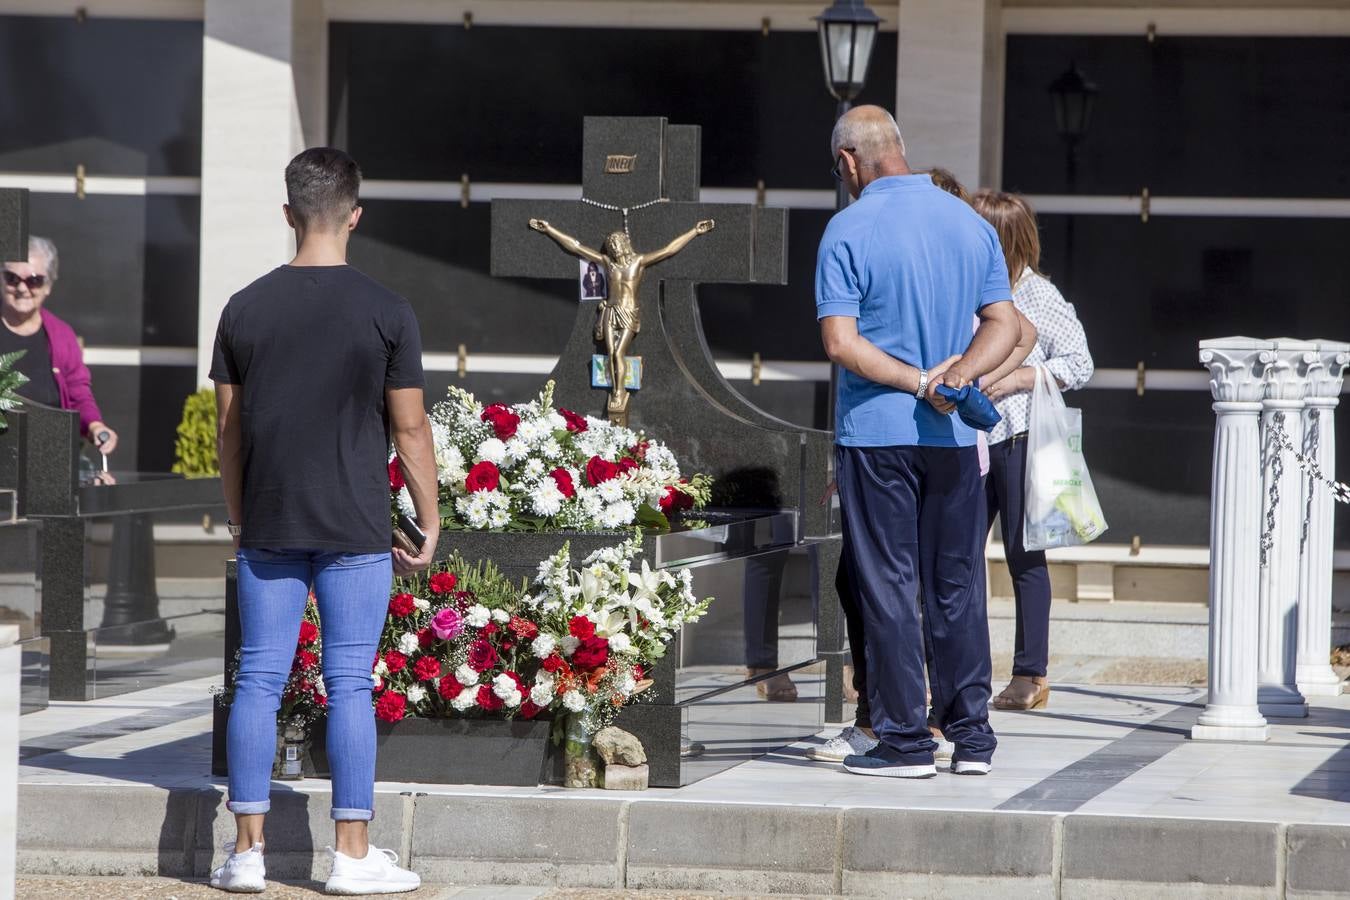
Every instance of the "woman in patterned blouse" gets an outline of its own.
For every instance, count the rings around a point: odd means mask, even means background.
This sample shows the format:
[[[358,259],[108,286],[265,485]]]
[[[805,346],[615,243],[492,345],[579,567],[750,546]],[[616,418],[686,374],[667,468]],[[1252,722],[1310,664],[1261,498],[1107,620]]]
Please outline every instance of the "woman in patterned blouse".
[[[1028,552],[1023,548],[1023,517],[1026,438],[1036,365],[1045,367],[1064,391],[1084,387],[1094,370],[1083,329],[1072,306],[1039,270],[1040,245],[1034,211],[1020,195],[981,189],[973,198],[972,205],[997,231],[1013,283],[1013,305],[1035,325],[1038,341],[1023,365],[984,389],[988,397],[995,402],[1002,419],[989,435],[990,472],[985,484],[991,529],[995,515],[1000,517],[1005,553],[1013,583],[1016,605],[1016,634],[1011,683],[993,701],[996,709],[1023,710],[1045,707],[1049,694],[1047,675],[1051,586],[1044,551]]]

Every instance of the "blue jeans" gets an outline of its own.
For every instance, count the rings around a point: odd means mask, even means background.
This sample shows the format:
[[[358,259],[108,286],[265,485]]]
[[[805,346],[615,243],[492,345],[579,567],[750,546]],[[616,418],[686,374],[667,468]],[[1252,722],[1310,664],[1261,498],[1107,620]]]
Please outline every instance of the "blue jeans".
[[[373,818],[376,739],[372,701],[372,666],[387,613],[392,567],[390,554],[350,554],[300,550],[242,549],[238,552],[238,603],[242,634],[240,662],[227,731],[230,809],[235,814],[265,814],[270,808],[270,779],[276,747],[277,717],[282,693],[291,669],[306,601],[311,585],[316,593],[322,629],[322,667],[328,699],[327,751],[332,774],[332,819],[342,821]]]

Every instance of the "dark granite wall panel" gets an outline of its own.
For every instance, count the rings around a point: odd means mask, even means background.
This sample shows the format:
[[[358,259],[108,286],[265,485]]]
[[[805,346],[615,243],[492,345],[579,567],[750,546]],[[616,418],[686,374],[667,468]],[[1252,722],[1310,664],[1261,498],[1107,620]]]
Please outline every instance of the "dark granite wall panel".
[[[1057,134],[1048,85],[1074,61],[1100,89],[1089,132],[1081,144],[1076,192],[1087,194],[1135,194],[1146,185],[1155,196],[1350,197],[1350,38],[1220,38],[1161,35],[1152,43],[1139,37],[1012,35],[1008,37],[1003,182],[1007,188],[1032,193],[1066,193],[1065,152]]]
[[[0,55],[6,75],[0,93],[0,120],[8,124],[0,132],[0,171],[73,173],[79,163],[91,174],[142,176],[175,175],[188,176],[200,174],[203,22],[199,21],[160,21],[92,16],[80,23],[71,13],[73,5],[54,17],[0,16]]]
[[[828,141],[836,106],[825,87],[816,33],[792,32],[584,29],[342,23],[330,25],[330,115],[335,143],[356,155],[368,177],[455,181],[466,171],[476,180],[576,183],[581,164],[581,118],[586,115],[658,116],[703,127],[703,185],[753,187],[759,178],[774,188],[830,188]],[[895,105],[896,34],[880,34],[872,63],[871,85],[859,101]]]

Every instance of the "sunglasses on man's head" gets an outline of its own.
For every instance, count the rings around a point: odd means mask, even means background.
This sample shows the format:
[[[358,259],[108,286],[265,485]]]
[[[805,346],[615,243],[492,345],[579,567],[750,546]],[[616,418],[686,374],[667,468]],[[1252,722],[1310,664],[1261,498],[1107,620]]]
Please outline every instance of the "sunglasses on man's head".
[[[844,177],[842,169],[843,157],[836,154],[835,163],[830,172],[837,181],[842,181]],[[840,152],[846,151],[850,153],[856,153],[856,148],[850,147],[841,147]]]
[[[43,275],[22,276],[7,269],[3,271],[4,281],[6,285],[17,288],[21,283],[26,285],[30,291],[35,291],[43,287],[47,282],[47,276]]]

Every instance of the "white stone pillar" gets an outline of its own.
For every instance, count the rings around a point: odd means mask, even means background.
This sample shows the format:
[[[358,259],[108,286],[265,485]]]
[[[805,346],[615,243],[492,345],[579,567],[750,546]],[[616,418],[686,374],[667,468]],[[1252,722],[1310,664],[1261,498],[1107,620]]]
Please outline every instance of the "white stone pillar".
[[[0,900],[11,900],[15,895],[17,836],[17,815],[20,699],[21,651],[18,645],[19,629],[17,625],[2,625],[0,629]]]
[[[1193,740],[1265,741],[1269,730],[1257,707],[1258,557],[1261,513],[1259,420],[1265,372],[1275,358],[1272,342],[1237,337],[1200,341],[1200,362],[1208,368],[1216,418],[1211,490],[1209,625],[1209,701],[1192,730]]]
[[[1004,72],[1004,37],[1001,30],[1001,3],[996,0],[904,0],[899,4],[896,115],[906,142],[907,157],[912,168],[945,167],[972,191],[979,186],[998,185],[1002,126],[1002,88]],[[879,14],[890,18],[885,5],[872,4]]]
[[[1304,697],[1340,695],[1342,688],[1341,680],[1330,666],[1329,659],[1331,646],[1334,501],[1328,487],[1304,476],[1305,525],[1301,535],[1301,563],[1298,608],[1298,627],[1296,681],[1299,690]],[[1316,446],[1310,455],[1327,478],[1335,478],[1335,440],[1334,417],[1345,371],[1350,362],[1350,343],[1317,340],[1319,365],[1310,367],[1305,414],[1305,445]]]
[[[1310,367],[1321,364],[1315,343],[1281,338],[1274,341],[1275,359],[1266,376],[1262,412],[1262,484],[1260,528],[1270,538],[1260,549],[1258,668],[1258,704],[1265,717],[1306,717],[1308,704],[1297,688],[1295,673],[1298,625],[1299,549],[1304,512],[1301,470],[1292,456],[1280,449],[1269,433],[1278,419],[1295,448],[1303,447],[1303,416]],[[1278,493],[1278,502],[1271,510],[1272,491]]]
[[[285,165],[304,147],[325,144],[327,27],[322,0],[206,0],[203,56],[201,238],[197,383],[205,385],[219,315],[230,295],[294,255],[293,235],[282,217]]]

